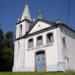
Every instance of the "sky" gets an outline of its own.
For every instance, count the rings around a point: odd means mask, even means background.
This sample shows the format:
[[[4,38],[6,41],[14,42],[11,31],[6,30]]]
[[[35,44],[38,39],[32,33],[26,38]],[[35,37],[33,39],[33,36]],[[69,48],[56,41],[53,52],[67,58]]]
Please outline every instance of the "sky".
[[[44,18],[48,20],[49,21],[56,21],[54,20],[58,18],[64,23],[69,25],[67,26],[69,26],[75,30],[75,0],[70,0],[70,6],[69,19],[67,24],[67,20],[68,10],[69,4],[69,0],[28,0],[29,10],[30,8],[30,13],[32,17],[32,18],[36,18],[39,8],[40,9],[42,10]],[[9,31],[13,31],[15,35],[16,29],[16,25],[17,19],[21,17],[26,3],[26,0],[0,0],[0,27],[2,27],[2,28],[5,33]]]

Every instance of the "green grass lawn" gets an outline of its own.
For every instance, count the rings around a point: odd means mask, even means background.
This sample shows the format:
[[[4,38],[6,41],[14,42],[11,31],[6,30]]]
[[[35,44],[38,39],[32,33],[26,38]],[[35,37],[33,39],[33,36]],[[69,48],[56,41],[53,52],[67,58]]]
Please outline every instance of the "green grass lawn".
[[[75,72],[64,72],[66,73],[62,72],[0,72],[0,75],[75,75]]]

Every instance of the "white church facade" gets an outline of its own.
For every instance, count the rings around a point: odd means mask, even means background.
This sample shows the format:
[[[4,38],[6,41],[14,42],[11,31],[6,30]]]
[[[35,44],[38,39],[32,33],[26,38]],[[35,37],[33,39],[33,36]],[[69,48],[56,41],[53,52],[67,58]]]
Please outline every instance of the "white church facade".
[[[14,61],[13,70],[14,72],[21,71],[33,71],[31,72],[38,71],[59,71],[74,70],[75,72],[75,31],[66,25],[62,23],[58,20],[57,21],[52,23],[43,19],[42,16],[38,16],[37,20],[33,21],[32,21],[29,10],[28,5],[26,5],[22,16],[21,20],[18,21],[16,27],[16,39],[14,45],[15,45],[14,52]]]

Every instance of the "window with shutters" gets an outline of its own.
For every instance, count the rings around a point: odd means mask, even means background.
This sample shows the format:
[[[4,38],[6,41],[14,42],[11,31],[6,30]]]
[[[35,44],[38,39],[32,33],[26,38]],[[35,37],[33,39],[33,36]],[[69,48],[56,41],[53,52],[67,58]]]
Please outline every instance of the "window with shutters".
[[[40,37],[37,37],[37,46],[39,46],[43,45],[43,41],[42,36],[38,36]]]
[[[47,45],[49,43],[53,43],[54,39],[53,37],[53,33],[48,33],[47,36]]]

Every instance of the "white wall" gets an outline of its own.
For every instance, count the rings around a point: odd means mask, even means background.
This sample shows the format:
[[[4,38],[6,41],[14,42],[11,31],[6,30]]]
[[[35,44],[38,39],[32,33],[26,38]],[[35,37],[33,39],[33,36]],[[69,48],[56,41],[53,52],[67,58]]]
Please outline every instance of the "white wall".
[[[62,35],[61,40],[62,42],[62,38],[65,37],[66,47],[66,49],[62,51],[64,52],[62,53],[66,52],[67,56],[66,54],[67,58],[67,70],[74,70],[75,72],[75,32],[74,32],[63,26],[61,29],[61,37]],[[63,44],[61,45],[63,46]],[[61,48],[63,49],[63,47]],[[64,55],[64,54],[63,53],[63,55]],[[63,56],[63,58],[64,58],[64,57]]]
[[[20,25],[22,25],[22,36],[24,36],[29,29],[30,23],[26,22],[28,21],[24,21],[21,23],[16,25],[16,38],[17,38],[21,37],[19,36],[20,32]]]
[[[58,28],[57,26],[57,28],[41,33],[38,34],[30,37],[15,41],[15,45],[14,58],[14,65],[13,70],[16,71],[16,70],[19,71],[24,71],[22,70],[27,71],[35,71],[35,53],[38,51],[43,50],[45,51],[46,59],[46,71],[63,71],[68,68],[68,69],[75,70],[75,65],[74,67],[75,61],[74,59],[75,55],[75,45],[74,47],[75,43],[75,33],[74,33],[68,29],[64,27],[61,27],[61,31],[59,26]],[[53,33],[54,38],[54,42],[50,44],[46,44],[46,35],[49,33]],[[42,26],[40,22],[39,22],[32,30],[30,33],[36,32],[37,31],[43,29],[43,25],[45,23],[42,23]],[[36,38],[39,36],[42,35],[43,37],[43,45],[38,47],[36,45],[37,41],[36,43]],[[29,49],[28,46],[28,40],[31,38],[35,39],[34,40],[34,47]],[[68,50],[63,50],[63,47],[62,38],[65,37],[66,43],[66,49]],[[64,57],[64,53],[66,53],[67,58],[69,58],[68,66],[66,69],[66,61]],[[16,38],[20,37],[19,36],[19,25],[17,25]],[[23,22],[23,26],[22,37],[25,33],[25,22]],[[40,23],[40,27],[38,29],[34,29],[39,25]],[[47,25],[45,24],[47,28],[49,25]]]
[[[42,50],[40,51],[44,50],[45,51],[46,59],[46,71],[59,71],[57,70],[63,71],[64,67],[63,69],[63,64],[61,63],[58,65],[59,62],[63,62],[62,57],[61,41],[60,38],[61,38],[60,33],[60,28],[55,28],[57,29],[52,29],[52,30],[41,33],[38,34],[24,39],[22,39],[19,41],[20,43],[20,48],[18,49],[18,41],[15,42],[15,52],[16,50],[15,54],[15,58],[14,61],[15,59],[14,65],[14,69],[13,67],[14,71],[35,71],[35,54],[36,52]],[[46,35],[49,33],[53,33],[54,41],[53,43],[47,44],[46,43]],[[43,45],[38,47],[36,45],[36,38],[39,36],[42,35],[43,37]],[[35,39],[34,40],[34,47],[30,49],[28,49],[28,40],[31,38]],[[19,56],[16,56],[17,55]]]
[[[31,69],[31,67],[34,72],[35,70],[35,54],[37,51],[44,50],[46,54],[45,53],[46,57],[46,69],[47,71],[54,70],[58,70],[57,65],[58,61],[59,63],[58,54],[58,50],[57,41],[58,43],[57,36],[57,29],[52,29],[54,30],[47,31],[43,33],[41,33],[37,35],[30,37],[26,39],[25,48],[26,52],[25,57],[25,67],[26,65],[27,69]],[[54,42],[50,44],[46,44],[46,35],[49,33],[53,33],[54,38]],[[36,44],[36,38],[39,36],[42,35],[43,37],[43,46],[37,47]],[[28,42],[27,44],[28,40],[28,39],[32,38],[34,39],[34,47],[30,49],[26,48],[28,47]]]
[[[38,21],[33,28],[29,33],[30,34],[38,31],[46,28],[51,26],[52,25],[39,21]]]
[[[21,70],[21,66],[22,68],[25,64],[25,41],[26,40],[23,39],[15,41],[15,45],[14,54],[14,62],[13,71],[18,71],[20,67]]]

